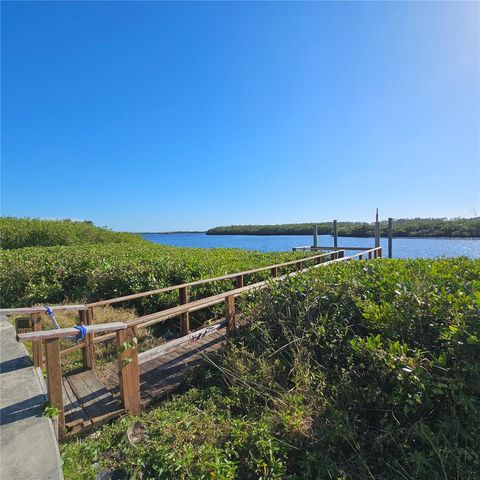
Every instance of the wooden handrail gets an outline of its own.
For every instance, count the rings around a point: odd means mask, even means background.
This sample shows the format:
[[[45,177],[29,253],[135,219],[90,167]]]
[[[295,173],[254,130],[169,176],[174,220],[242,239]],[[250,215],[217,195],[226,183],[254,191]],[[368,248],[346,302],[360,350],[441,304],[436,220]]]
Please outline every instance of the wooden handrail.
[[[266,280],[245,286],[219,294],[190,302],[186,302],[174,307],[126,321],[127,326],[136,326],[143,328],[162,322],[181,315],[185,315],[223,302],[226,296],[233,295],[237,296],[244,292],[265,286],[269,282]],[[135,298],[177,289],[181,292],[184,288],[209,282],[235,278],[245,274],[254,273],[261,271],[271,270],[277,272],[279,267],[302,263],[312,260],[317,261],[327,257],[332,257],[332,252],[314,255],[300,259],[266,267],[261,267],[257,269],[201,280],[136,294],[131,295],[109,300],[88,304],[89,308],[119,301],[129,300]],[[97,336],[92,340],[93,344],[104,342],[112,339],[116,336],[111,333],[103,335]],[[65,355],[81,349],[85,346],[79,343],[61,351],[61,355]],[[338,249],[333,254],[340,255],[344,252]],[[315,265],[316,267],[329,262],[327,261]],[[284,277],[276,277],[276,272],[273,278],[279,279]],[[298,273],[293,272],[288,275]],[[183,329],[183,333],[188,333]]]
[[[22,307],[20,308],[12,308],[0,309],[0,314],[7,315],[35,314],[39,314],[46,313],[46,307]],[[49,307],[54,311],[83,311],[88,309],[87,305],[80,304],[78,305],[59,305]]]
[[[143,297],[160,293],[164,293],[175,290],[199,285],[207,283],[232,279],[237,277],[269,270],[296,264],[307,261],[320,259],[329,255],[329,253],[324,253],[317,255],[313,255],[299,259],[240,272],[233,273],[215,277],[208,278],[162,288],[114,298],[93,302],[88,304],[68,305],[58,305],[49,307],[54,311],[84,311],[93,307],[107,305]],[[20,307],[18,308],[8,308],[0,309],[0,314],[8,315],[35,314],[47,313],[45,307]]]
[[[144,328],[170,319],[186,313],[190,313],[222,303],[226,298],[231,296],[236,297],[248,291],[264,288],[273,280],[279,280],[297,275],[299,273],[309,270],[309,267],[305,269],[293,272],[282,276],[269,279],[239,288],[237,288],[208,297],[173,307],[157,312],[125,321],[130,326],[135,326],[139,328]],[[311,268],[316,268],[334,263],[350,260],[372,252],[376,252],[382,249],[380,247],[352,255],[336,258],[316,265]],[[114,335],[108,334],[94,338],[95,343],[112,339]]]
[[[162,288],[114,298],[95,302],[87,304],[89,308],[111,304],[143,297],[160,293],[164,293],[175,290],[199,285],[212,282],[220,281],[237,278],[237,277],[269,270],[273,268],[278,268],[318,259],[328,256],[330,253],[322,253],[324,254],[315,255],[287,262],[267,266],[240,272],[233,273],[215,277],[208,278]]]
[[[64,337],[73,336],[79,333],[79,330],[73,327],[65,328],[37,331],[17,334],[16,339],[20,342],[35,341],[51,339],[56,339]],[[128,325],[122,322],[113,322],[109,323],[92,325],[85,326],[86,333],[92,333],[110,331],[112,332],[126,329]]]

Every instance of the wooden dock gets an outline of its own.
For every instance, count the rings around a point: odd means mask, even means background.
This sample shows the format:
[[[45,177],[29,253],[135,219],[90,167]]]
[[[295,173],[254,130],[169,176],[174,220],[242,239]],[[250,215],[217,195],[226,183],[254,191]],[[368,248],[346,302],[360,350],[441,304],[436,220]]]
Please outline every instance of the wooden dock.
[[[224,321],[203,329],[138,355],[140,374],[140,396],[142,408],[160,400],[180,386],[188,369],[198,365],[204,360],[206,355],[219,349],[226,338],[226,330]],[[65,427],[68,432],[75,433],[88,428],[99,425],[125,413],[120,397],[119,376],[115,371],[103,383],[92,370],[86,370],[81,372],[63,376],[63,394],[65,413]]]
[[[206,356],[216,351],[237,326],[236,298],[247,292],[267,288],[271,283],[308,270],[330,264],[358,259],[371,260],[382,256],[382,247],[374,247],[345,257],[345,249],[334,247],[331,251],[284,263],[163,288],[83,305],[67,305],[52,307],[52,310],[77,310],[79,315],[79,327],[48,330],[41,330],[40,314],[45,314],[45,309],[41,307],[0,310],[0,313],[9,315],[30,314],[31,332],[17,334],[17,341],[33,343],[33,359],[35,367],[46,365],[48,398],[50,404],[58,408],[60,432],[78,432],[105,422],[124,413],[136,414],[143,408],[161,399],[173,391],[181,384],[186,372],[202,362]],[[180,305],[122,322],[94,324],[94,307],[117,303],[173,290],[178,290]],[[173,318],[180,319],[181,336],[145,352],[138,353],[137,339],[138,329],[149,327]],[[117,364],[113,371],[103,382],[95,372],[95,343],[114,340],[118,354]],[[224,318],[191,333],[189,318],[190,313],[222,304],[224,309]],[[233,279],[237,287],[209,297],[189,301],[188,289],[196,285]],[[83,371],[62,376],[61,356],[79,350],[83,351]],[[79,330],[83,330],[84,338],[71,347],[60,350],[60,338],[78,335]],[[269,279],[246,285],[246,278],[255,273],[268,271],[270,275]]]

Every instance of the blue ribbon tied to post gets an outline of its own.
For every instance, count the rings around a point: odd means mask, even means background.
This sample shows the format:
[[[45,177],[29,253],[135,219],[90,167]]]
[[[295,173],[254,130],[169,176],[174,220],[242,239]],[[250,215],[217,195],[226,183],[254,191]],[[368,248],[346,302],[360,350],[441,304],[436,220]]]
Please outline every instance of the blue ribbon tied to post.
[[[77,326],[73,327],[79,331],[75,338],[76,342],[82,341],[85,337],[87,333],[87,330],[85,326],[81,325],[77,325]]]

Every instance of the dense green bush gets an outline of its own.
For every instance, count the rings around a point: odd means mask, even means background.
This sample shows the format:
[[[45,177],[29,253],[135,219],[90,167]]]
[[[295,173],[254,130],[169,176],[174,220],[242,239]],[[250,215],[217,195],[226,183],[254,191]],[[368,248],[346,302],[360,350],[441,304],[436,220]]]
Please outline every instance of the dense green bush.
[[[87,221],[83,222],[64,220],[45,220],[25,218],[0,217],[0,244],[2,249],[11,249],[34,246],[44,246],[67,245],[141,241],[140,237],[132,234],[114,232],[104,228],[95,227],[92,223]]]
[[[460,258],[449,260],[374,260],[332,265],[283,281],[244,300],[239,309],[249,321],[239,328],[225,348],[191,376],[183,394],[137,417],[127,417],[82,440],[72,440],[61,447],[66,478],[91,479],[102,469],[123,468],[131,478],[156,479],[362,479],[429,480],[433,478],[474,480],[480,477],[480,345],[480,261]],[[133,422],[141,422],[142,439],[136,447],[129,444],[124,433]]]
[[[395,237],[480,237],[480,217],[466,219],[437,219],[433,218],[395,219],[393,232]],[[210,235],[312,235],[313,223],[302,223],[300,224],[265,225],[240,225],[216,227],[206,231]],[[338,222],[337,231],[339,236],[364,237],[374,237],[374,224],[363,222]],[[318,222],[318,234],[333,235],[332,222]],[[380,222],[381,235],[386,236],[388,227],[386,222]]]
[[[45,247],[34,247],[0,251],[0,285],[3,307],[29,306],[38,303],[54,303],[100,300],[178,284],[189,281],[246,270],[306,256],[306,252],[290,253],[264,253],[231,249],[194,249],[163,246],[144,241],[126,243]],[[178,300],[175,294],[144,298],[129,304],[141,311],[167,306]],[[192,296],[214,294],[234,284],[224,282],[200,286],[192,292]],[[263,274],[257,274],[249,280],[265,278]]]

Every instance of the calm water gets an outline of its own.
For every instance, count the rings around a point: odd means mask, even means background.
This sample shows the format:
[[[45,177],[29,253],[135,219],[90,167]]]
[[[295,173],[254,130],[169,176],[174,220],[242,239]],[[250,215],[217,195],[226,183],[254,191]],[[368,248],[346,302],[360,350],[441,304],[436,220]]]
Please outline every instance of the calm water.
[[[275,235],[271,236],[233,235],[206,235],[202,233],[181,233],[177,234],[141,234],[144,239],[166,245],[203,248],[238,248],[263,251],[288,251],[297,246],[306,246],[312,244],[312,236]],[[444,256],[446,257],[465,256],[473,258],[480,258],[480,239],[419,238],[399,238],[393,240],[393,257],[398,258],[423,258]],[[374,247],[374,238],[340,237],[338,242],[340,246]],[[333,246],[333,240],[330,235],[319,235],[318,240],[319,246]],[[384,256],[387,256],[387,240],[382,238],[382,245],[384,249]]]

